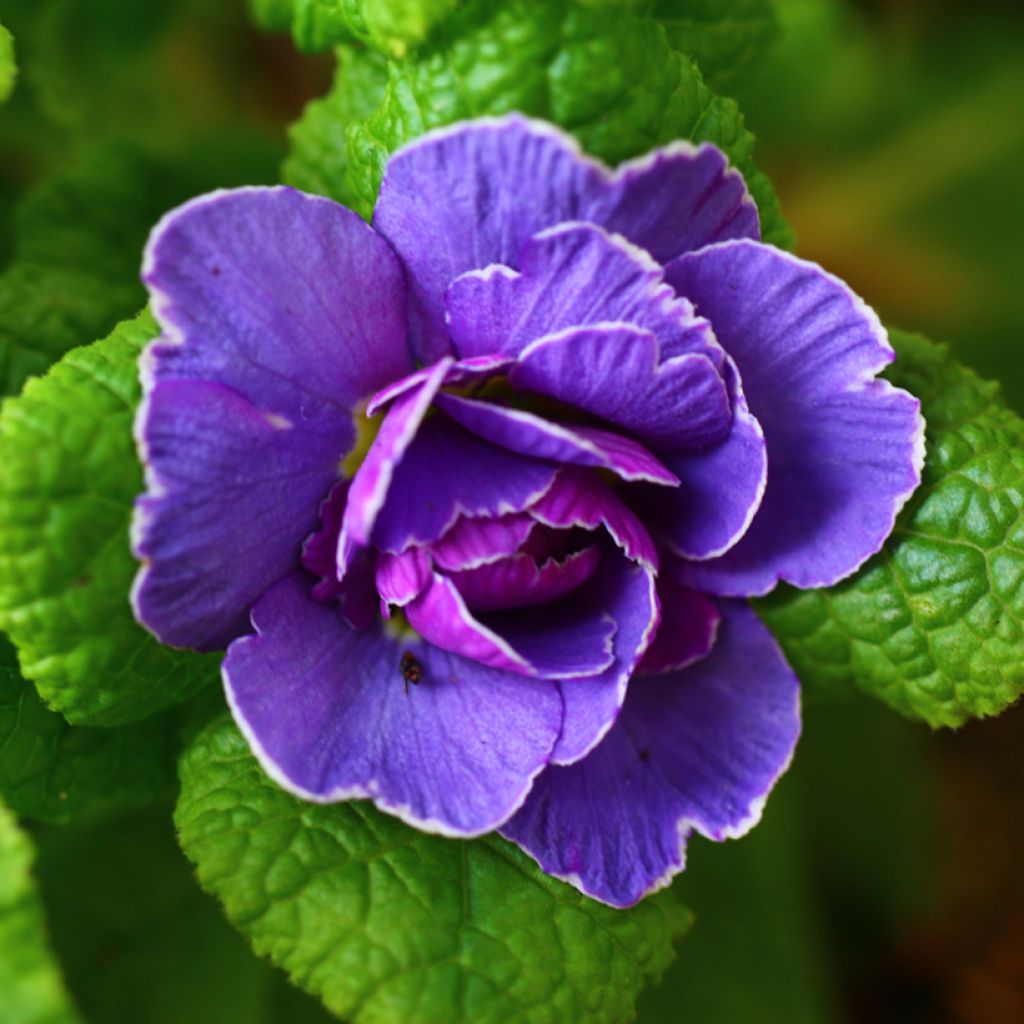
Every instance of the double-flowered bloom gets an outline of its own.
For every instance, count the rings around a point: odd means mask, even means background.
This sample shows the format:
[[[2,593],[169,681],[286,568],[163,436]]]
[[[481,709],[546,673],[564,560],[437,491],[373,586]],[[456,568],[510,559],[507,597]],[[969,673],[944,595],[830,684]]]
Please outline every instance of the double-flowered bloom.
[[[833,584],[878,550],[920,477],[924,434],[917,401],[875,377],[893,355],[877,317],[834,276],[759,241],[758,214],[741,178],[713,146],[674,145],[610,172],[550,126],[513,116],[458,125],[416,140],[389,160],[371,227],[339,204],[284,188],[248,188],[200,197],[168,215],[152,234],[143,273],[162,332],[143,357],[145,396],[136,425],[148,486],[138,503],[133,541],[142,566],[133,596],[137,617],[167,644],[227,651],[223,677],[233,713],[268,774],[293,793],[318,802],[362,798],[422,829],[463,837],[500,829],[549,871],[612,905],[630,905],[680,871],[691,831],[719,840],[748,830],[790,758],[799,732],[798,684],[772,638],[743,600],[787,581],[801,588]]]

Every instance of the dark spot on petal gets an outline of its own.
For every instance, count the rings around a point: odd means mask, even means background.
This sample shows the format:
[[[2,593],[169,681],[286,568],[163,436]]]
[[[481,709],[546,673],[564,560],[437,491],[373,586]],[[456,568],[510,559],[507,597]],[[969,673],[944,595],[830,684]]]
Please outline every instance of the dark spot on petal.
[[[650,750],[644,748],[638,749],[638,755],[641,762],[646,763],[649,761],[651,754]]]

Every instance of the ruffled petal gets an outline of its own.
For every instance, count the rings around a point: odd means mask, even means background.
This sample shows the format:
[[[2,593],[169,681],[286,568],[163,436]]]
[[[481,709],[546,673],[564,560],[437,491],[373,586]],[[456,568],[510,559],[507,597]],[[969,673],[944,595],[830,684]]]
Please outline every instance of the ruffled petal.
[[[131,597],[137,618],[165,644],[211,650],[221,649],[247,628],[248,610],[263,591],[297,564],[303,539],[316,527],[317,509],[337,478],[339,454],[351,440],[351,420],[346,417],[300,426],[256,407],[239,393],[217,382],[161,380],[141,403],[135,429],[146,467],[147,492],[137,499],[132,532],[133,553],[142,563]]]
[[[603,673],[593,677],[561,680],[559,684],[564,704],[564,718],[562,730],[552,755],[552,764],[572,764],[586,757],[601,741],[618,717],[631,679],[658,626],[659,608],[654,572],[620,557],[605,557],[587,590],[593,606],[612,618],[616,624],[613,646],[614,661]]]
[[[431,584],[432,568],[430,558],[424,548],[412,548],[398,555],[381,552],[377,554],[375,572],[375,587],[384,606],[405,607]]]
[[[672,491],[648,488],[645,496],[634,503],[643,508],[645,521],[657,528],[674,552],[684,558],[700,560],[716,557],[733,547],[747,533],[763,500],[769,473],[767,448],[761,424],[750,412],[734,367],[726,363],[725,378],[729,389],[732,418],[728,434],[722,442],[702,451],[664,453],[664,459],[680,480],[680,486]]]
[[[665,283],[663,268],[641,249],[591,223],[563,223],[528,238],[518,256],[518,270],[499,264],[464,273],[450,282],[445,300],[452,341],[462,359],[498,353],[516,356],[531,342],[569,328],[609,323],[630,323],[655,335],[661,360],[689,353],[707,356],[718,368],[724,357],[707,321],[694,315],[692,304]]]
[[[258,408],[289,418],[300,429],[326,414],[337,416],[413,368],[406,342],[405,289],[402,270],[388,243],[352,212],[330,200],[282,187],[253,187],[212,193],[189,202],[166,215],[155,228],[147,244],[143,272],[154,312],[168,340],[154,345],[146,358],[153,378],[216,381],[236,389]]]
[[[435,403],[458,423],[492,443],[527,456],[551,461],[606,469],[631,482],[644,481],[660,485],[675,486],[679,481],[660,461],[635,440],[598,428],[557,423],[530,412],[442,393]]]
[[[306,799],[322,802],[369,798],[380,808],[421,829],[454,836],[473,836],[493,830],[523,802],[533,779],[548,760],[562,720],[561,702],[555,683],[494,670],[420,642],[401,643],[374,629],[359,632],[346,626],[332,606],[311,599],[306,581],[295,575],[274,586],[257,605],[252,618],[258,634],[232,643],[224,666],[225,686],[233,713],[265,770],[284,788]]]
[[[403,393],[387,411],[379,431],[351,483],[338,541],[338,577],[343,578],[357,550],[368,545],[379,515],[385,504],[397,470],[406,454],[427,414],[452,361],[449,356],[434,365],[415,389]]]
[[[639,667],[640,672],[661,673],[683,669],[707,656],[714,646],[722,616],[716,604],[710,598],[680,583],[676,576],[678,566],[666,565],[663,560],[662,571],[658,575],[657,586],[661,609],[661,624]]]
[[[155,229],[148,244],[143,275],[164,334],[148,348],[141,363],[145,396],[136,421],[136,436],[146,468],[147,492],[138,502],[132,537],[135,551],[144,564],[135,585],[134,602],[139,619],[167,643],[184,646],[219,648],[244,628],[248,609],[264,588],[294,565],[302,542],[316,524],[316,509],[339,476],[339,463],[355,441],[351,410],[359,400],[412,367],[405,340],[403,272],[387,243],[355,215],[331,201],[282,188],[253,188],[205,195],[168,214]]]
[[[425,135],[392,155],[384,174],[373,225],[390,240],[407,268],[410,285],[410,328],[417,356],[428,363],[449,351],[442,298],[449,283],[461,273],[497,263],[517,268],[521,246],[532,234],[565,221],[586,220],[606,226],[666,260],[687,250],[729,238],[758,236],[756,209],[739,174],[727,168],[724,156],[713,147],[677,143],[613,170],[582,154],[576,141],[552,126],[517,114],[457,124]]]
[[[382,550],[398,553],[413,544],[430,543],[445,534],[461,516],[496,517],[523,510],[536,502],[550,487],[558,470],[556,466],[522,456],[484,441],[442,415],[435,415],[425,422],[396,471],[388,500],[379,514],[373,536],[373,543]]]
[[[513,513],[503,516],[479,519],[465,517],[458,519],[454,526],[430,546],[431,555],[437,567],[448,570],[472,569],[512,554],[519,550],[533,531],[539,528],[538,522],[526,513]]]
[[[894,525],[895,517],[919,483],[924,454],[923,423],[917,399],[875,376],[894,356],[878,317],[843,283],[816,266],[758,242],[728,242],[680,257],[668,268],[667,279],[712,321],[717,336],[738,366],[750,409],[765,430],[769,475],[763,503],[744,538],[719,559],[690,565],[686,576],[699,589],[731,595],[765,594],[781,579],[800,587],[829,586],[851,573],[879,549]]]
[[[516,388],[553,397],[631,432],[660,452],[681,449],[701,449],[722,441],[728,433],[731,415],[727,387],[715,364],[705,355],[689,352],[659,363],[659,344],[653,333],[626,323],[610,323],[599,326],[570,328],[541,338],[524,347],[509,374],[509,382]]]
[[[441,386],[461,385],[484,380],[507,371],[514,361],[513,357],[498,353],[457,360],[449,364],[441,382]],[[409,391],[419,387],[433,375],[436,364],[424,367],[390,384],[375,394],[370,400],[366,409],[366,414],[371,416],[388,404]]]
[[[650,253],[662,265],[685,252],[730,239],[745,238],[760,239],[760,230],[756,205],[740,173],[730,167],[724,153],[707,143],[698,146],[682,140],[622,165],[616,170],[612,186],[583,205],[580,219],[592,221],[624,236]]]
[[[551,767],[538,779],[525,805],[501,831],[521,846],[550,874],[563,878],[592,897],[614,906],[626,907],[665,885],[683,868],[686,839],[693,830],[715,841],[740,836],[757,822],[770,789],[789,764],[800,729],[798,682],[768,631],[744,604],[726,603],[718,642],[709,656],[677,674],[639,676],[632,681],[619,720],[596,749],[583,761],[568,767]]]
[[[598,546],[591,545],[573,553],[561,560],[552,558],[540,565],[528,554],[517,554],[471,569],[451,573],[449,577],[459,591],[469,608],[477,612],[539,605],[555,601],[569,594],[593,576],[600,559]]]

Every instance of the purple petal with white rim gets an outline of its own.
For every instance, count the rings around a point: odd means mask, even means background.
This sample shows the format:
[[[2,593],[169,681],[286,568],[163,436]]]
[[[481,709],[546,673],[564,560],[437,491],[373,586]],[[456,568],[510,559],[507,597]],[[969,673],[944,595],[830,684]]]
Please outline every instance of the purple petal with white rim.
[[[455,361],[450,364],[442,379],[441,386],[457,385],[483,380],[506,371],[515,361],[511,356],[499,354],[482,355]],[[434,365],[422,368],[392,383],[374,395],[367,405],[366,414],[372,416],[383,407],[409,391],[418,387],[434,373]]]
[[[388,244],[354,213],[332,201],[284,187],[254,187],[212,193],[193,200],[166,215],[154,229],[146,249],[143,272],[155,314],[167,339],[153,345],[146,360],[156,379],[194,379],[220,382],[238,390],[258,408],[289,418],[300,427],[326,413],[337,415],[414,368],[406,345],[405,288],[402,269]]]
[[[558,529],[570,529],[577,526],[593,530],[603,525],[628,558],[654,570],[658,568],[658,556],[653,541],[641,522],[619,496],[593,473],[585,470],[568,468],[560,471],[553,485],[530,509],[531,516],[546,525]]]
[[[537,231],[577,216],[579,197],[599,187],[602,170],[598,164],[582,157],[576,144],[552,126],[515,116],[500,119],[482,119],[427,134],[392,155],[385,170],[373,219],[374,227],[388,238],[406,267],[410,289],[410,331],[417,356],[429,362],[450,350],[442,305],[446,286],[462,272],[496,263],[515,265],[523,242]]]
[[[460,518],[452,528],[430,546],[431,557],[439,568],[453,571],[476,568],[517,552],[534,530],[541,527],[528,513],[513,513],[503,516],[482,519]]]
[[[599,743],[613,725],[620,711],[635,670],[657,629],[659,620],[659,607],[653,571],[634,564],[621,557],[609,557],[605,553],[598,571],[588,588],[590,601],[614,620],[617,628],[613,640],[614,663],[596,677],[563,680],[559,683],[564,705],[563,727],[552,755],[552,764],[572,764],[586,757]]]
[[[627,323],[610,323],[599,326],[570,328],[536,340],[522,350],[508,377],[513,387],[553,397],[628,430],[659,450],[703,448],[723,440],[729,429],[731,414],[727,387],[713,362],[706,356],[689,352],[659,363],[659,343],[652,333]]]
[[[352,480],[338,542],[338,576],[342,579],[357,549],[368,545],[379,514],[384,506],[396,472],[414,439],[439,389],[452,360],[447,357],[437,363],[414,390],[403,393],[388,410],[377,435]]]
[[[585,760],[568,767],[551,767],[538,779],[524,807],[500,830],[534,857],[546,872],[564,879],[600,901],[624,908],[667,884],[684,866],[686,839],[694,830],[716,841],[740,836],[757,823],[770,790],[789,764],[800,729],[798,682],[768,631],[744,604],[725,603],[719,638],[710,656],[677,673],[639,676],[632,681],[619,719],[598,747]]]
[[[469,608],[474,611],[505,609],[543,604],[566,596],[593,576],[600,560],[598,546],[591,545],[569,555],[563,560],[549,559],[540,566],[529,554],[517,554],[470,569],[451,573],[449,577],[459,591]]]
[[[445,301],[452,342],[462,358],[503,353],[516,356],[533,341],[570,328],[612,323],[630,323],[655,335],[662,360],[689,353],[708,356],[717,368],[725,357],[707,321],[695,315],[691,303],[665,283],[663,268],[642,250],[592,224],[567,222],[534,235],[524,245],[518,259],[519,271],[500,264],[467,272],[451,281]]]
[[[400,643],[376,629],[360,631],[349,629],[332,606],[311,599],[306,581],[295,575],[274,586],[257,605],[252,618],[258,634],[233,643],[224,664],[225,687],[234,715],[267,773],[290,792],[321,803],[368,797],[380,808],[421,829],[453,836],[472,836],[492,831],[523,803],[533,779],[547,761],[561,725],[562,707],[555,683],[493,670],[420,642]],[[407,654],[420,668],[418,685],[405,686],[403,659]]]
[[[551,486],[558,471],[556,466],[522,456],[484,441],[442,415],[434,415],[424,423],[396,471],[390,497],[379,514],[373,536],[374,543],[382,550],[399,553],[412,544],[427,544],[444,535],[461,516],[480,517],[498,517],[521,511],[535,503]]]
[[[137,618],[165,644],[219,650],[247,628],[248,609],[265,588],[293,569],[299,558],[302,541],[316,526],[317,509],[337,478],[339,454],[351,440],[351,420],[345,416],[300,427],[261,411],[234,390],[219,383],[168,380],[157,383],[140,408],[135,427],[146,467],[147,492],[137,499],[132,534],[133,551],[142,564],[131,595]]]
[[[665,260],[693,248],[729,238],[758,236],[756,210],[738,173],[727,168],[724,156],[713,147],[677,143],[614,170],[583,154],[574,139],[550,125],[514,114],[499,118],[481,119],[430,132],[393,154],[386,168],[374,216],[374,226],[391,241],[406,267],[410,284],[410,327],[417,356],[429,363],[450,350],[441,299],[448,284],[461,273],[495,264],[517,267],[522,244],[534,233],[569,220],[588,220],[616,231]]]
[[[484,439],[505,448],[534,458],[606,469],[628,481],[644,481],[658,485],[676,486],[679,480],[638,442],[603,429],[557,423],[527,411],[441,393],[435,403],[458,423]]]
[[[384,552],[378,553],[376,561],[375,581],[376,589],[382,601],[388,605],[403,607],[419,595],[431,582],[432,570],[430,557],[424,548],[413,548],[399,555],[395,555]]]
[[[622,235],[649,252],[662,265],[686,252],[718,242],[740,238],[760,239],[760,230],[756,205],[739,172],[729,167],[727,159],[719,149],[707,143],[697,146],[681,140],[617,168],[613,186],[584,205],[579,219],[592,221]]]
[[[546,608],[540,613],[521,611],[479,615],[472,613],[452,580],[434,572],[429,586],[405,608],[409,624],[425,639],[439,647],[501,670],[555,680],[587,676],[602,672],[614,662],[613,640],[616,624],[602,609],[597,610],[588,604],[565,602],[555,609]]]
[[[761,424],[749,411],[734,365],[727,362],[725,372],[732,410],[732,420],[728,434],[721,443],[703,451],[664,453],[664,459],[680,480],[680,486],[672,492],[650,488],[643,497],[638,496],[633,504],[643,508],[645,521],[659,529],[672,550],[683,558],[701,560],[717,557],[734,546],[748,531],[764,497],[769,471],[767,448]]]
[[[750,409],[765,430],[770,479],[759,512],[742,540],[721,558],[688,566],[687,579],[699,589],[733,596],[768,593],[780,579],[799,587],[827,587],[853,572],[879,549],[892,529],[896,515],[918,485],[924,456],[923,423],[917,399],[875,376],[895,357],[878,318],[846,285],[817,266],[757,242],[727,242],[678,258],[666,271],[671,284],[695,302],[738,367]]]
[[[219,648],[245,626],[247,610],[263,589],[294,565],[301,543],[315,526],[316,508],[339,477],[339,463],[355,441],[351,409],[359,399],[412,367],[405,343],[403,272],[387,243],[350,212],[330,201],[279,188],[253,188],[203,196],[168,214],[153,232],[146,251],[144,278],[164,334],[145,351],[141,366],[145,396],[136,419],[136,437],[146,469],[147,493],[138,500],[132,546],[143,564],[132,595],[138,618],[168,644]],[[311,253],[324,264],[311,274]]]
[[[714,601],[699,592],[687,587],[676,578],[678,567],[663,560],[662,569],[658,576],[657,585],[661,608],[661,624],[639,667],[641,672],[660,673],[682,669],[707,656],[714,647],[722,615]]]

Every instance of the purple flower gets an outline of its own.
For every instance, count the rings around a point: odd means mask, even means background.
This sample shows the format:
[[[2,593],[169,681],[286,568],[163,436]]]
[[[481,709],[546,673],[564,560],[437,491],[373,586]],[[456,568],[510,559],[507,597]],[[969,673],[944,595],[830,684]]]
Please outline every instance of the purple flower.
[[[773,640],[741,598],[766,593],[781,579],[801,587],[827,586],[852,572],[879,548],[919,478],[924,444],[918,402],[875,376],[894,356],[876,316],[837,278],[759,241],[757,212],[741,178],[715,147],[677,144],[610,172],[550,126],[513,116],[458,125],[422,138],[390,159],[371,228],[339,204],[284,188],[249,188],[200,197],[166,216],[150,238],[143,275],[164,334],[147,349],[137,432],[148,480],[134,520],[134,550],[143,563],[133,595],[137,617],[167,644],[228,651],[223,670],[229,705],[263,766],[282,786],[312,801],[362,798],[422,829],[463,837],[500,829],[551,872],[610,905],[630,905],[680,871],[691,831],[719,840],[748,830],[790,758],[799,730],[798,684]]]

